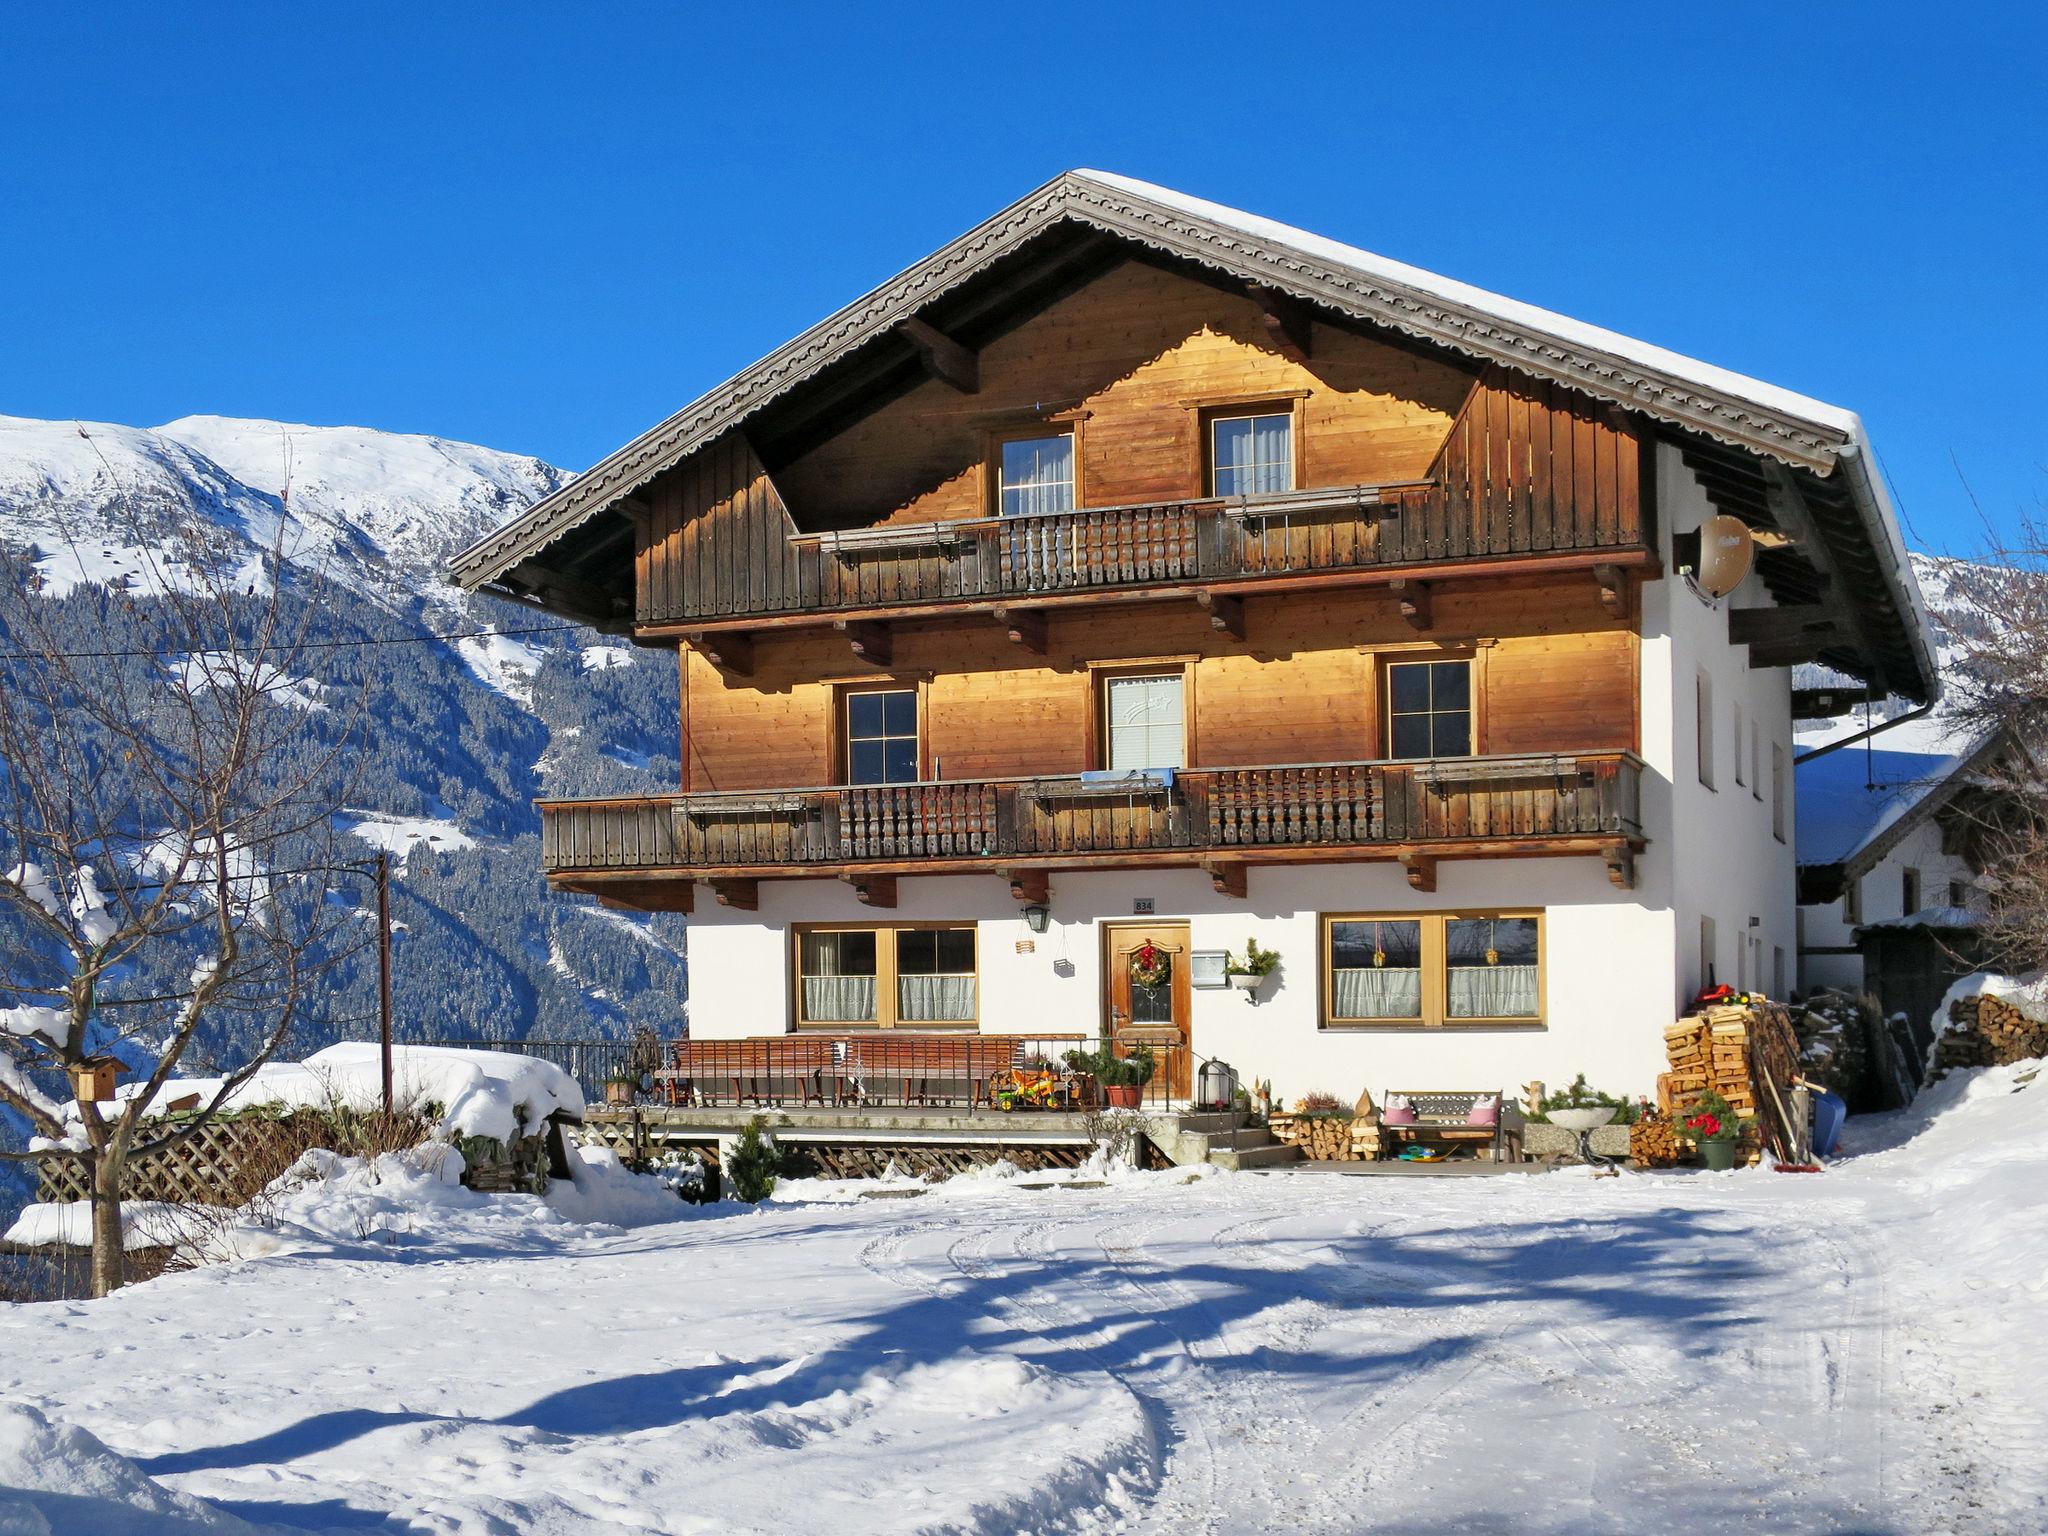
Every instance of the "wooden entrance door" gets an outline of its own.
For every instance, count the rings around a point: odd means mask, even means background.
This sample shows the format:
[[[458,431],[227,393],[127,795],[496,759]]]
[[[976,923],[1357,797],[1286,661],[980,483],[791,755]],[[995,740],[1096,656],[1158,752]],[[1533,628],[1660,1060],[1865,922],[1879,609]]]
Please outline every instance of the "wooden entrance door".
[[[1105,1009],[1108,1033],[1120,1055],[1141,1044],[1152,1046],[1160,1061],[1154,1084],[1163,1081],[1170,1096],[1184,1100],[1191,1092],[1191,1007],[1189,930],[1185,923],[1134,923],[1109,926],[1106,937]],[[1152,981],[1141,980],[1132,973],[1148,945],[1155,954],[1154,971],[1162,961],[1167,974]]]

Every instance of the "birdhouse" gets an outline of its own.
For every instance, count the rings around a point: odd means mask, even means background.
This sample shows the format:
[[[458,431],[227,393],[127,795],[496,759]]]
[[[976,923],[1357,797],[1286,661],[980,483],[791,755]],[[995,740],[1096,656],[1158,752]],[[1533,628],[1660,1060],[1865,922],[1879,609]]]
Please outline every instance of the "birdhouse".
[[[115,1096],[115,1084],[121,1066],[115,1058],[102,1056],[88,1059],[69,1067],[75,1099],[81,1103],[111,1102]]]

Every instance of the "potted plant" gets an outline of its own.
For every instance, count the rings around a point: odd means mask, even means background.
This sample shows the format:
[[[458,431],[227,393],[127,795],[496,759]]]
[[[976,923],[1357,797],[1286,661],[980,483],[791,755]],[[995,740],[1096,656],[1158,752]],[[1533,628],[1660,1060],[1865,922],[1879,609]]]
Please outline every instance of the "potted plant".
[[[607,1077],[604,1085],[607,1104],[622,1107],[631,1105],[634,1101],[640,1086],[639,1078],[635,1074],[621,1070]]]
[[[1242,960],[1233,955],[1226,957],[1225,974],[1228,984],[1234,988],[1248,992],[1256,991],[1262,981],[1278,967],[1281,958],[1278,951],[1260,948],[1255,937],[1248,937],[1245,954]]]
[[[1111,1108],[1135,1109],[1141,1107],[1143,1086],[1153,1077],[1156,1063],[1150,1046],[1136,1046],[1128,1055],[1119,1057],[1106,1045],[1095,1051],[1071,1050],[1065,1054],[1064,1060],[1074,1071],[1092,1076],[1101,1085],[1106,1105]]]
[[[1689,1112],[1674,1129],[1676,1136],[1697,1146],[1704,1167],[1711,1171],[1727,1171],[1733,1168],[1744,1124],[1728,1102],[1719,1093],[1709,1090],[1699,1096]]]

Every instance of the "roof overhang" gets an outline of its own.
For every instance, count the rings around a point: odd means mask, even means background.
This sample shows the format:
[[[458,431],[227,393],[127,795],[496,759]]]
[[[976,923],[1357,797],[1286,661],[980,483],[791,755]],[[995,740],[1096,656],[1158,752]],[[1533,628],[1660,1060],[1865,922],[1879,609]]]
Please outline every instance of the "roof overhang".
[[[1889,679],[1894,690],[1929,698],[1937,680],[1922,603],[1884,486],[1870,474],[1868,440],[1853,413],[1546,311],[1301,231],[1125,178],[1080,170],[1063,174],[787,343],[629,443],[450,561],[451,578],[471,591],[491,585],[710,443],[986,272],[991,266],[1059,226],[1078,225],[1247,284],[1270,288],[1346,318],[1555,382],[1667,425],[1826,479],[1846,470],[1843,481],[1887,584],[1919,676]]]

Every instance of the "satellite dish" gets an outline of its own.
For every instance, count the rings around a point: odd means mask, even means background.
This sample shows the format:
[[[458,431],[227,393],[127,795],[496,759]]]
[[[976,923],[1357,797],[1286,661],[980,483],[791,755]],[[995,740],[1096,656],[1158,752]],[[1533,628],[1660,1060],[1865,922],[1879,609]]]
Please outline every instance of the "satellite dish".
[[[1724,513],[1708,519],[1699,527],[1697,564],[1689,579],[1696,591],[1710,601],[1717,601],[1730,595],[1749,574],[1753,565],[1755,547],[1751,529],[1738,518]]]

